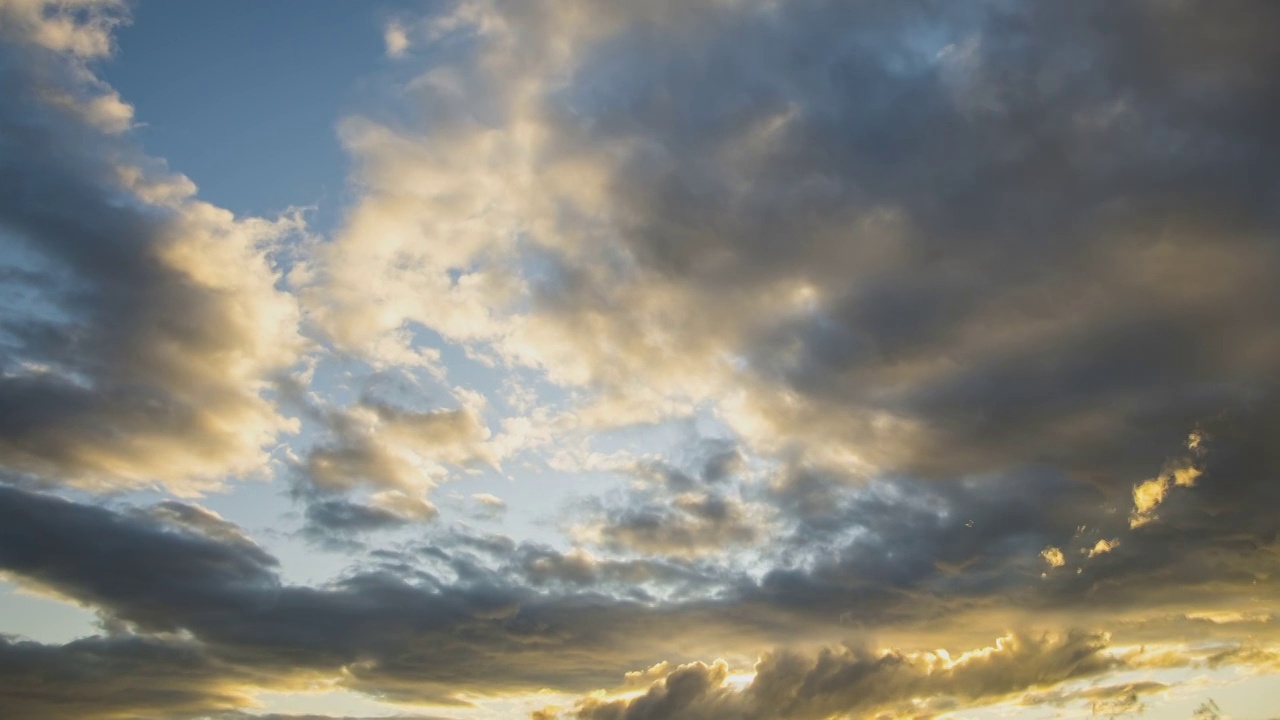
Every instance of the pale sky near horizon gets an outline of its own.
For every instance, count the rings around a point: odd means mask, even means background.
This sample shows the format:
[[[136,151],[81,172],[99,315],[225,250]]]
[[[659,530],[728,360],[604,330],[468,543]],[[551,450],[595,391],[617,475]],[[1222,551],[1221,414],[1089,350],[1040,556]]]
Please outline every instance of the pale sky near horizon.
[[[0,718],[379,720],[959,720],[1105,718],[1272,720],[1280,717],[1280,452],[1280,85],[1280,4],[1173,0],[1119,2],[658,0],[250,1],[0,0]]]

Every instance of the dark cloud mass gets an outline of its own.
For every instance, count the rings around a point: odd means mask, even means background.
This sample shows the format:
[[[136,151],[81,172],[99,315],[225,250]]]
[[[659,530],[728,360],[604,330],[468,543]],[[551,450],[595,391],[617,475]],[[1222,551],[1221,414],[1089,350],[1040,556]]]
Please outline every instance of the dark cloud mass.
[[[315,720],[272,699],[335,690],[350,719],[533,717],[538,720],[800,720],[936,718],[988,706],[1122,716],[1280,673],[1280,387],[1280,3],[1209,0],[1017,2],[466,0],[382,15],[395,111],[340,119],[338,134],[354,162],[342,225],[320,238],[302,215],[242,217],[195,199],[195,185],[137,147],[133,109],[99,75],[130,8],[111,0],[0,0],[0,574],[23,590],[97,614],[96,634],[59,645],[0,634],[0,718]],[[198,495],[261,479],[299,509],[277,528],[237,494],[207,506]],[[302,583],[290,563],[329,563],[328,581]],[[346,710],[350,696],[377,710]]]
[[[0,639],[0,664],[7,682],[2,702],[6,717],[24,720],[59,718],[112,719],[128,717],[145,718],[192,718],[245,704],[245,697],[236,690],[236,684],[251,680],[251,675],[211,659],[197,646],[187,643],[127,637],[123,638],[85,638],[60,647]],[[257,681],[268,686],[269,678],[259,675]]]

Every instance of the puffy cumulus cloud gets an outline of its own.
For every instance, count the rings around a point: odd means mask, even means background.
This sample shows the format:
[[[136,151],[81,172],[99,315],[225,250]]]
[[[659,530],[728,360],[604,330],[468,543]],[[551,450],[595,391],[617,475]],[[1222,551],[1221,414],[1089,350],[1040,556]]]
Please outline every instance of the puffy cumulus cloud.
[[[1132,492],[1133,508],[1130,514],[1130,527],[1135,528],[1153,521],[1157,517],[1155,510],[1163,502],[1171,489],[1177,487],[1192,487],[1203,471],[1195,465],[1196,458],[1203,455],[1205,451],[1205,437],[1197,430],[1189,435],[1187,441],[1187,448],[1189,455],[1170,461],[1162,472],[1156,477],[1135,485]]]
[[[1133,487],[1133,509],[1130,515],[1130,526],[1135,528],[1153,521],[1156,517],[1155,510],[1165,499],[1170,490],[1175,487],[1187,487],[1194,485],[1195,479],[1201,474],[1199,469],[1184,466],[1174,468]]]
[[[1041,551],[1040,555],[1051,568],[1059,568],[1065,565],[1065,557],[1061,549],[1056,547],[1050,546]]]
[[[274,586],[277,561],[258,546],[246,543],[221,524],[213,523],[196,508],[163,505],[146,512],[124,514],[0,486],[0,510],[4,527],[0,532],[0,561],[7,570],[72,599],[107,610],[130,598],[138,600],[120,618],[159,630],[174,631],[180,626],[173,613],[178,608],[212,610],[241,588]],[[129,557],[127,565],[112,559]]]
[[[779,529],[775,510],[769,498],[761,498],[739,476],[745,467],[742,452],[729,440],[705,438],[691,441],[661,457],[649,455],[640,458],[618,457],[614,463],[597,463],[630,478],[627,488],[582,500],[573,509],[569,534],[579,543],[612,552],[636,556],[695,557],[716,557],[724,567],[734,566],[733,557],[758,550],[761,543]]]
[[[506,509],[506,503],[499,497],[490,493],[479,493],[471,495],[471,499],[478,505],[500,511]]]
[[[504,550],[510,556],[506,563],[512,572],[534,587],[545,588],[586,590],[602,592],[647,603],[662,601],[695,601],[723,589],[737,579],[736,574],[719,566],[698,563],[689,558],[677,557],[620,559],[601,557],[580,549],[563,552],[535,544],[522,544]]]
[[[761,539],[769,524],[765,512],[760,508],[750,506],[736,498],[722,494],[687,492],[668,497],[654,496],[642,497],[633,495],[617,506],[601,508],[602,516],[574,529],[574,533],[580,540],[615,550],[643,554],[694,556],[711,553],[725,553],[736,547],[753,544]]]
[[[1097,494],[1098,507],[1075,506],[1072,510],[1081,526],[1068,533],[1059,526],[1045,534],[1051,543],[1070,538],[1062,559],[1077,573],[1048,573],[1042,596],[1048,606],[1063,608],[1088,604],[1090,608],[1111,607],[1115,612],[1184,613],[1206,617],[1243,617],[1266,611],[1268,579],[1279,569],[1276,543],[1280,526],[1274,514],[1263,509],[1278,499],[1274,480],[1280,468],[1266,438],[1280,428],[1280,416],[1273,398],[1264,398],[1244,410],[1221,416],[1207,424],[1194,459],[1196,483],[1176,486],[1177,471],[1171,470],[1159,476],[1168,479],[1170,490],[1159,505],[1159,521],[1133,524],[1127,494]],[[1170,467],[1192,468],[1184,459],[1176,459]],[[1165,594],[1173,586],[1179,588],[1177,598]]]
[[[950,701],[959,699],[969,705],[995,702],[1029,689],[1050,687],[1114,669],[1123,661],[1107,651],[1106,637],[1076,632],[1060,636],[1009,635],[998,640],[994,646],[952,657],[947,653],[906,653],[848,646],[808,656],[795,653],[775,653],[762,657],[749,684],[742,688],[730,682],[726,664],[690,664],[675,669],[636,698],[621,700],[583,699],[570,716],[590,720],[698,720],[716,718],[795,720],[873,716],[879,712],[923,718],[956,706]]]
[[[1097,556],[1111,551],[1120,545],[1118,540],[1099,539],[1091,548],[1083,549],[1089,558],[1097,557]]]
[[[496,467],[502,451],[490,440],[491,433],[482,415],[485,399],[476,393],[456,388],[458,407],[427,410],[409,410],[369,397],[345,407],[330,408],[307,399],[295,381],[286,393],[321,430],[321,440],[294,463],[307,491],[324,494],[345,491],[362,486],[387,489],[403,495],[418,495],[431,489],[449,474],[450,469],[480,464]]]
[[[541,368],[552,381],[586,390],[584,423],[624,424],[710,405],[757,452],[790,453],[860,474],[892,470],[944,476],[1038,463],[1059,466],[1099,482],[1128,486],[1198,420],[1256,397],[1280,370],[1272,189],[1275,179],[1278,51],[1262,29],[1280,19],[1269,4],[1223,14],[1210,3],[1074,3],[1069,6],[718,2],[621,4],[589,1],[512,3],[474,1],[428,19],[423,34],[445,43],[409,90],[421,112],[409,123],[353,118],[343,128],[364,192],[339,236],[316,257],[310,298],[318,320],[341,345],[370,353],[413,322],[511,364]]]
[[[239,546],[251,552],[256,548],[256,543],[238,526],[228,521],[216,512],[197,505],[173,501],[163,501],[141,511],[142,515],[158,520],[160,524],[192,532],[232,546]]]
[[[180,639],[114,636],[87,638],[56,646],[0,638],[0,669],[8,681],[0,692],[0,706],[8,719],[31,720],[54,717],[69,720],[203,719],[236,720],[259,718],[278,720],[318,720],[319,716],[249,713],[261,704],[255,694],[264,691],[284,692],[308,689],[316,676],[279,668],[250,668],[216,656],[205,645]],[[437,716],[398,714],[404,720],[445,720]],[[388,720],[392,718],[350,718],[340,720]]]
[[[307,496],[301,535],[311,542],[337,550],[359,547],[356,537],[380,531],[392,530],[437,519],[439,512],[433,504],[419,495],[393,490],[387,490],[370,494],[365,503],[327,495]]]
[[[780,512],[781,530],[770,535],[767,568],[753,594],[802,614],[840,616],[849,625],[870,629],[891,622],[921,622],[949,615],[956,618],[998,597],[1013,599],[1014,607],[1028,607],[1027,590],[1036,586],[1045,562],[1037,555],[1060,534],[1067,535],[1106,498],[1100,491],[1052,473],[1025,472],[1007,476],[971,477],[944,484],[905,479],[885,479],[852,489],[838,477],[830,478],[808,470],[793,470],[776,479],[767,498]]]
[[[125,19],[123,2],[119,0],[5,0],[0,7],[10,33],[5,40],[26,42],[48,50],[81,59],[101,57],[110,53],[113,47],[112,31]]]
[[[391,22],[384,28],[384,40],[386,55],[391,58],[397,58],[404,55],[408,50],[410,46],[410,38],[407,30],[400,22]]]
[[[267,459],[264,449],[293,426],[266,397],[272,374],[294,362],[300,348],[298,303],[281,288],[272,253],[305,228],[298,215],[276,219],[242,218],[192,198],[193,184],[139,153],[121,133],[131,124],[131,109],[94,75],[90,62],[112,51],[110,30],[123,19],[120,2],[34,2],[9,0],[0,5],[0,93],[7,99],[0,110],[0,300],[0,463],[8,474],[95,488],[161,484],[184,495],[215,487],[227,476],[262,473]]]
[[[502,517],[507,512],[507,503],[501,498],[490,493],[477,493],[470,496],[472,508],[472,517],[483,520],[494,520]]]

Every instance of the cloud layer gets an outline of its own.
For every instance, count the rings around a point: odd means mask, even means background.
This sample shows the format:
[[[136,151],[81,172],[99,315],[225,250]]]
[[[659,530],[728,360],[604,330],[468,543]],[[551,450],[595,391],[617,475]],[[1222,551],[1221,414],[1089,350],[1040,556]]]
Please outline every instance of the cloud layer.
[[[1136,714],[1174,696],[1192,672],[1213,683],[1280,672],[1280,544],[1280,423],[1279,90],[1278,5],[1149,1],[1070,4],[563,0],[464,0],[382,18],[386,82],[395,84],[393,108],[340,118],[337,135],[354,160],[351,202],[333,233],[319,233],[300,210],[253,218],[198,200],[195,184],[140,148],[133,107],[100,77],[129,9],[114,0],[0,0],[0,509],[0,574],[29,593],[92,611],[96,634],[59,645],[0,635],[0,716],[20,718],[288,718],[262,698],[289,693],[350,693],[424,717],[628,720],[927,718],[993,705]],[[272,484],[253,500],[236,494],[248,479]],[[328,579],[303,582],[297,556]]]

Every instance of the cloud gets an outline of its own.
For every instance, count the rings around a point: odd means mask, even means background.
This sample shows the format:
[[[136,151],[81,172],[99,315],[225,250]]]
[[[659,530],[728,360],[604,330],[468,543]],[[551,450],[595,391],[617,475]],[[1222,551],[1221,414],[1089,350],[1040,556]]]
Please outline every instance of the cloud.
[[[1059,568],[1065,565],[1065,557],[1060,548],[1050,546],[1041,551],[1040,555],[1051,568]]]
[[[425,547],[419,560],[444,560],[423,570],[401,567],[394,573],[374,566],[358,570],[323,588],[289,585],[279,578],[277,560],[257,546],[248,546],[222,532],[211,534],[187,522],[170,522],[164,512],[121,512],[0,486],[0,568],[25,581],[95,609],[114,626],[137,633],[181,633],[201,643],[211,655],[247,667],[341,678],[341,686],[403,701],[456,703],[458,693],[527,690],[564,685],[585,689],[607,679],[620,658],[627,666],[647,661],[655,651],[638,629],[654,611],[632,600],[614,598],[580,586],[569,592],[536,592],[505,564],[487,566],[448,546]],[[539,566],[535,557],[513,557],[509,548],[500,560]],[[691,616],[671,621],[694,629],[703,621]],[[620,567],[605,565],[591,572],[618,575]]]
[[[725,718],[796,720],[829,718],[897,711],[930,715],[929,705],[942,710],[948,698],[994,702],[1030,688],[1051,687],[1076,678],[1088,677],[1115,668],[1120,662],[1108,654],[1106,638],[1081,633],[1062,636],[1006,636],[993,646],[952,658],[945,653],[907,654],[851,646],[827,650],[810,657],[792,653],[771,654],[761,659],[749,684],[740,688],[728,682],[728,668],[723,664],[692,664],[677,668],[637,697],[627,700],[583,699],[572,715],[585,720],[636,720]]]
[[[116,2],[39,3],[10,1],[2,6],[4,47],[0,54],[0,87],[8,100],[0,112],[0,255],[5,296],[0,349],[0,462],[9,474],[96,489],[162,484],[182,495],[217,488],[228,475],[263,475],[267,460],[266,448],[295,425],[278,413],[266,396],[272,374],[294,362],[302,346],[297,302],[281,288],[272,253],[306,230],[301,217],[241,218],[193,198],[191,181],[165,172],[163,164],[142,155],[127,139],[132,110],[95,76],[90,62],[112,52],[110,30],[124,19]]]
[[[392,22],[387,24],[384,30],[384,39],[386,55],[390,58],[397,58],[403,56],[408,50],[410,46],[410,41],[407,29],[401,24],[397,22]]]
[[[238,526],[228,521],[217,513],[201,506],[174,501],[163,501],[146,509],[142,514],[157,521],[162,525],[185,530],[233,546],[239,546],[251,552],[256,549],[256,543]]]
[[[441,37],[467,40],[413,82],[418,124],[352,118],[343,128],[365,192],[338,237],[317,256],[308,305],[338,345],[377,356],[378,342],[415,323],[512,366],[536,367],[553,382],[583,391],[580,413],[587,424],[617,425],[687,414],[704,402],[742,438],[745,450],[779,457],[789,453],[860,476],[897,472],[943,477],[1047,464],[1116,488],[1163,459],[1196,421],[1249,402],[1270,387],[1280,358],[1274,320],[1277,266],[1266,239],[1276,230],[1267,197],[1277,148],[1269,119],[1278,103],[1265,71],[1280,62],[1260,29],[1273,19],[1271,8],[1223,16],[1201,5],[1078,3],[1067,9],[936,3],[888,8],[853,2],[786,5],[704,2],[652,10],[586,2],[505,4],[468,1],[435,22]]]
[[[12,576],[94,609],[122,637],[191,639],[211,663],[282,678],[327,677],[342,687],[401,702],[458,702],[463,695],[531,692],[545,687],[584,692],[616,680],[618,667],[645,667],[665,659],[678,664],[716,653],[751,658],[759,649],[860,631],[838,613],[852,609],[855,620],[908,639],[922,622],[934,626],[930,641],[950,636],[952,646],[995,623],[1079,619],[1056,606],[1081,590],[1051,584],[1028,596],[1015,581],[1032,578],[1034,549],[1028,548],[1019,577],[1016,556],[980,561],[969,576],[960,576],[856,543],[833,561],[799,571],[777,571],[756,585],[712,564],[611,560],[488,538],[444,534],[397,553],[381,551],[331,584],[315,587],[286,584],[279,576],[277,559],[197,508],[172,505],[117,511],[11,488],[0,488],[0,568]],[[761,667],[804,668],[800,677],[850,674],[850,688],[837,688],[794,706],[806,712],[860,701],[859,668],[897,665],[876,692],[924,692],[920,687],[972,700],[1004,695],[1103,670],[1117,662],[1097,635],[1018,635],[955,661],[909,649],[886,654],[851,648],[813,657],[780,651]],[[1091,603],[1125,628],[1125,617],[1146,618],[1164,641],[1188,630],[1150,613],[1147,605],[1153,597],[1176,599],[1186,608],[1205,608],[1203,587],[1231,600],[1232,569],[1207,567],[1193,557],[1182,577],[1157,565],[1147,577],[1113,573],[1106,582],[1142,592],[1132,604],[1115,591],[1093,592]],[[1199,659],[1182,654],[1171,662],[1275,666],[1273,649],[1263,643],[1253,650],[1226,645]],[[694,707],[698,710],[730,690],[710,691]],[[682,637],[682,655],[673,658],[670,635]],[[987,552],[1006,543],[997,532],[986,541]],[[906,564],[907,573],[885,574],[895,561]],[[1099,582],[1087,575],[1070,577],[1071,583]],[[787,683],[813,686],[787,672]],[[1017,604],[1027,609],[1021,617],[1006,611]],[[993,607],[1006,608],[993,618],[983,614]],[[1144,638],[1142,630],[1126,630],[1133,639]],[[871,694],[887,703],[902,698]],[[776,676],[762,670],[757,683]]]
[[[450,469],[471,465],[497,465],[501,457],[490,441],[490,431],[482,415],[485,401],[479,394],[459,388],[454,390],[458,407],[423,410],[406,409],[371,397],[363,398],[345,407],[330,408],[310,397],[295,379],[283,384],[287,400],[316,425],[320,432],[320,441],[308,449],[294,464],[307,492],[329,493],[345,491],[364,486],[384,489],[410,495],[426,492],[448,476]]]
[[[265,718],[276,720],[317,720],[320,716],[265,714],[243,712],[259,706],[255,694],[263,690],[287,691],[306,687],[309,676],[265,668],[248,668],[214,657],[207,647],[185,640],[118,636],[87,638],[56,647],[0,637],[0,671],[10,681],[0,695],[6,716],[20,720],[55,717],[71,720],[114,720],[120,718],[216,718],[222,720]],[[407,720],[445,720],[439,716],[396,715]],[[385,718],[346,718],[342,720],[392,720]]]
[[[708,553],[722,553],[736,546],[749,545],[759,540],[766,523],[760,510],[748,506],[735,498],[713,493],[684,492],[667,498],[628,497],[620,506],[604,510],[603,516],[576,528],[574,532],[582,540],[613,549],[642,554],[693,556]]]
[[[378,531],[394,529],[417,523],[433,520],[439,515],[434,505],[422,498],[396,491],[383,491],[370,495],[368,504],[335,498],[310,498],[304,512],[305,523],[301,533],[309,539],[336,548],[350,547],[352,536]]]
[[[400,514],[392,510],[374,505],[365,505],[342,500],[321,500],[308,505],[305,512],[306,522],[305,532],[319,538],[325,537],[328,533],[345,534],[387,529],[403,526],[416,519],[428,519],[435,516],[434,508],[424,502],[417,518]]]

